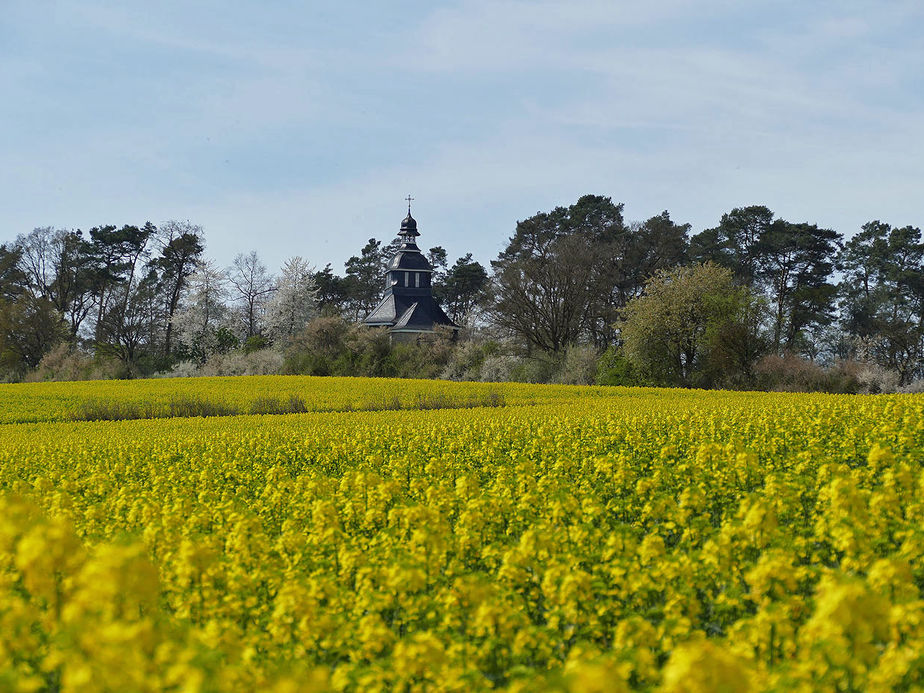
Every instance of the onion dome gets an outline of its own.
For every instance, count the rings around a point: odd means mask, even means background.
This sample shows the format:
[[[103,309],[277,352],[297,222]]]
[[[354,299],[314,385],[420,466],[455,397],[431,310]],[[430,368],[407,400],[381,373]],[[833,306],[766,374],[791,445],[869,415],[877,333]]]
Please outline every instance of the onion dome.
[[[417,230],[417,222],[411,215],[409,210],[407,217],[401,222],[399,235],[410,236],[418,236],[420,235]]]

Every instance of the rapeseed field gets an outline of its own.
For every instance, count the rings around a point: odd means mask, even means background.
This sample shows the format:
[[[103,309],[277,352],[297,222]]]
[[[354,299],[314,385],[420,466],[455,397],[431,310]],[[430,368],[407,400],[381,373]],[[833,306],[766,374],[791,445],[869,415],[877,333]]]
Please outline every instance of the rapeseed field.
[[[915,395],[834,396],[339,379],[269,378],[0,385],[0,690],[180,690],[357,690],[668,691],[921,690],[924,682],[924,398]],[[298,396],[304,413],[253,415],[254,402]],[[180,396],[211,405],[210,416],[179,416],[168,404]],[[124,420],[80,420],[116,410]],[[145,407],[100,408],[102,402],[143,403]]]

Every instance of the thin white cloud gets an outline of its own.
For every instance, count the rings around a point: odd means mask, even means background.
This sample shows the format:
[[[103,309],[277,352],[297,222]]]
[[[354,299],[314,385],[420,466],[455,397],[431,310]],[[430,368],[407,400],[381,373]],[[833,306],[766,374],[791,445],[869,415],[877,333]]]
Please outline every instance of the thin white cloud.
[[[319,68],[323,63],[321,57],[307,45],[286,46],[267,41],[263,37],[248,31],[248,27],[225,23],[221,19],[221,5],[212,6],[215,14],[208,13],[206,5],[198,6],[175,3],[171,10],[169,3],[138,3],[86,2],[82,0],[72,0],[63,6],[78,29],[100,31],[120,41],[132,41],[150,44],[192,54],[201,54],[230,60],[245,68],[262,68],[291,71]],[[214,21],[203,23],[203,17]]]
[[[27,133],[9,149],[0,172],[1,206],[12,235],[44,223],[72,226],[184,218],[205,224],[210,251],[223,263],[255,246],[272,266],[294,252],[337,268],[371,236],[387,239],[403,215],[400,198],[414,193],[425,243],[441,243],[455,256],[471,250],[484,262],[493,258],[519,219],[592,191],[626,202],[628,218],[646,218],[664,209],[701,230],[734,205],[765,203],[783,217],[816,221],[849,232],[876,215],[901,223],[924,223],[919,200],[924,143],[921,95],[908,89],[924,70],[924,51],[917,35],[903,29],[922,16],[914,3],[844,3],[820,9],[778,6],[774,3],[557,1],[469,0],[423,8],[389,37],[347,6],[336,21],[349,24],[353,42],[270,31],[271,21],[288,16],[310,25],[301,9],[253,6],[262,21],[249,23],[245,12],[204,23],[209,4],[66,1],[56,27],[69,42],[86,35],[99,55],[100,95],[112,101],[88,105],[82,92],[65,93],[62,84],[88,76],[70,74],[61,53],[20,55],[0,82],[17,102],[54,107],[60,100],[88,110],[78,128],[29,132],[25,110],[0,125]],[[127,75],[107,72],[105,46],[139,46],[128,60],[181,55],[177,73],[164,74],[155,62],[133,63]],[[108,111],[121,94],[148,91],[152,98],[119,120]],[[38,72],[60,77],[41,89],[29,87]],[[712,31],[739,32],[710,35],[696,32],[707,17]],[[413,144],[413,157],[400,155],[396,142]],[[249,164],[221,163],[239,153]]]
[[[735,5],[727,0],[708,0],[701,2],[686,0],[666,0],[659,2],[593,0],[577,3],[566,0],[466,0],[451,7],[435,9],[420,22],[410,51],[403,56],[405,64],[427,71],[485,71],[491,73],[525,69],[580,67],[580,57],[588,47],[586,39],[588,32],[597,36],[638,29],[669,18],[674,21]]]

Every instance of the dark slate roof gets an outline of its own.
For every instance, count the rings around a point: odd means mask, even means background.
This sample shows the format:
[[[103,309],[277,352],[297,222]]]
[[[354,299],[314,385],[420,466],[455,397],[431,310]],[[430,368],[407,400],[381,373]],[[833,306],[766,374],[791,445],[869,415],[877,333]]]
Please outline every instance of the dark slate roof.
[[[393,328],[405,328],[418,326],[422,327],[428,324],[427,317],[424,310],[418,310],[420,302],[414,302],[398,319],[393,326]]]
[[[417,295],[396,295],[392,290],[388,290],[382,300],[363,322],[368,325],[386,326],[396,330],[421,331],[430,331],[439,325],[451,327],[458,327],[447,315],[428,292],[422,292]]]
[[[392,258],[388,266],[389,270],[410,270],[432,272],[431,266],[425,256],[419,250],[415,251],[411,250],[399,250]]]
[[[395,305],[395,296],[389,291],[374,310],[363,320],[363,324],[376,325],[392,325],[395,321],[395,317],[397,313]]]

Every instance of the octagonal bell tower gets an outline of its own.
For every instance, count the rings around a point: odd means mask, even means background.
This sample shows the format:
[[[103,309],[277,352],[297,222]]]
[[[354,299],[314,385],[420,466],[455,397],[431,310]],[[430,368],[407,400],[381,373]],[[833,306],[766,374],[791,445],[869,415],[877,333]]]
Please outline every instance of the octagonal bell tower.
[[[407,217],[402,221],[398,235],[402,242],[390,260],[385,273],[384,294],[378,305],[362,322],[366,325],[386,328],[395,340],[408,341],[422,334],[433,332],[440,324],[455,330],[460,329],[446,314],[434,299],[432,293],[432,267],[417,245],[418,230],[417,221],[412,217],[409,203]]]

